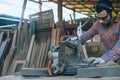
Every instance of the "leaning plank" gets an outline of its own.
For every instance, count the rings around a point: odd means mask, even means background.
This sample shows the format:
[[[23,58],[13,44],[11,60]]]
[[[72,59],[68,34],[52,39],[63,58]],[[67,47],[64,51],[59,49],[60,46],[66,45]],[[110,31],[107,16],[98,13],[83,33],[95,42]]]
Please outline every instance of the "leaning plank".
[[[42,47],[38,44],[35,46],[37,46],[36,50],[36,54],[34,60],[35,69],[36,67],[37,69],[36,65],[37,67],[37,63],[39,55],[40,47]]]
[[[1,32],[0,35],[0,45],[1,45],[3,37],[4,32]]]
[[[29,63],[32,50],[34,41],[35,39],[35,35],[32,35],[32,37],[29,48],[26,60],[26,65],[25,63],[26,66],[24,67],[28,67],[28,65]]]
[[[42,42],[40,48],[40,49],[37,62],[36,67],[39,68],[39,64],[41,56],[42,50],[44,44]]]
[[[8,44],[8,41],[9,43],[10,39],[5,39],[7,40],[3,41],[0,47],[0,60],[5,56],[5,52],[7,48]]]
[[[43,49],[41,55],[41,57],[39,65],[40,69],[42,66],[42,65],[44,58],[45,51],[46,45],[46,43],[42,43],[45,45],[43,45]]]
[[[2,75],[6,75],[8,71],[9,67],[11,64],[13,57],[16,47],[15,45],[16,43],[16,37],[17,31],[15,30],[12,42],[12,45],[8,54],[4,63],[3,68]]]
[[[61,28],[58,27],[56,30],[56,35],[57,33],[56,38],[56,43],[55,41],[56,44],[54,45],[58,45],[60,37],[61,31],[60,33],[61,29]]]
[[[33,49],[31,55],[30,64],[29,66],[31,69],[33,64],[34,66],[34,60],[36,53],[36,41],[34,41]]]
[[[88,57],[87,51],[85,45],[82,45],[83,53],[86,60]]]
[[[42,67],[45,67],[46,62],[48,54],[48,52],[50,44],[50,37],[48,37],[48,40],[46,45],[46,49],[44,55],[44,59],[42,65]]]
[[[27,31],[29,31],[28,27],[28,23],[27,22],[29,21],[25,20],[25,25],[23,26],[24,28],[24,32],[25,36],[24,34],[25,44],[25,49],[27,49],[26,52],[27,52],[29,44],[29,32]]]
[[[2,75],[5,76],[3,75],[7,75],[8,70],[12,61],[14,52],[15,51],[15,47],[12,46],[10,49],[10,50],[5,60],[3,67]]]
[[[56,29],[52,29],[52,33],[51,44],[51,49],[54,45],[55,47],[56,37]]]
[[[4,64],[4,59],[6,58],[7,52],[8,47],[10,39],[5,39],[7,40],[3,41],[0,47],[0,71],[2,71],[2,68]]]

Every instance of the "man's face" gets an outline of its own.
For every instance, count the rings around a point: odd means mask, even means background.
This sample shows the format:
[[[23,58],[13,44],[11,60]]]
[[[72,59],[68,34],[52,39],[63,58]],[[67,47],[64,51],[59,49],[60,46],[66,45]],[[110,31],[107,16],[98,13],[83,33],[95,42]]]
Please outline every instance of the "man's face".
[[[96,17],[102,25],[107,27],[107,25],[108,27],[111,21],[111,18],[109,12],[108,14],[106,10],[101,11],[103,12],[97,13],[96,12]]]

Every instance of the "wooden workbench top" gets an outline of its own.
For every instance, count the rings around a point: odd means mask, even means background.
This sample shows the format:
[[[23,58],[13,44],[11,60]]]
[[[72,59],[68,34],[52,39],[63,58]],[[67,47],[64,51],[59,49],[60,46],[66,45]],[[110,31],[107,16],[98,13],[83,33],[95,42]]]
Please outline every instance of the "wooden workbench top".
[[[10,76],[6,76],[0,77],[0,80],[120,80],[120,77],[110,77],[96,78],[77,78],[74,76],[64,76],[50,77],[25,77],[12,75],[8,75]]]

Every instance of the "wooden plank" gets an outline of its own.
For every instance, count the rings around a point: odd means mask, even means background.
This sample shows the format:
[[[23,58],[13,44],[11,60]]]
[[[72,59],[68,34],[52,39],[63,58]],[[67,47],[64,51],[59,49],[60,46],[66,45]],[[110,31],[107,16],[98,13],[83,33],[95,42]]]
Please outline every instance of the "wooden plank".
[[[57,33],[56,35],[56,29],[52,29],[52,33],[51,42],[51,49],[54,45],[55,47],[56,41],[56,37]]]
[[[43,47],[43,43],[41,43],[40,52],[39,50],[39,55],[36,67],[39,68],[39,63],[41,56],[42,49]]]
[[[26,66],[24,67],[28,67],[28,66],[30,59],[33,46],[34,41],[35,39],[35,35],[33,35],[31,40],[28,52],[26,60]]]
[[[2,70],[4,63],[5,57],[6,59],[7,51],[10,39],[5,39],[7,40],[3,41],[0,47],[0,62],[1,66],[0,64],[0,69],[1,73],[0,71],[1,74]]]
[[[29,28],[28,24],[28,20],[25,20],[24,31],[25,37],[24,35],[25,44],[25,48],[23,49],[28,49],[26,50],[25,50],[27,53],[29,46],[29,30],[28,26]]]
[[[46,43],[42,43],[45,45],[43,45],[43,49],[41,55],[40,64],[39,62],[39,67],[42,68],[42,64],[44,60],[45,49],[46,47]]]
[[[82,45],[83,51],[83,53],[86,60],[88,58],[87,51],[85,45]]]
[[[20,45],[20,50],[22,50],[26,53],[27,53],[29,44],[29,40],[28,36],[29,38],[28,31],[28,25],[27,20],[24,20],[23,30],[22,28],[21,32],[20,39],[20,43],[19,47]]]
[[[12,45],[10,49],[6,59],[4,63],[3,68],[2,75],[6,75],[8,72],[10,66],[12,62],[14,53],[16,48],[15,43],[16,45],[16,37],[17,31],[15,29],[14,35],[12,41]]]
[[[1,32],[0,35],[0,45],[1,45],[4,33],[5,32]]]
[[[0,80],[11,80],[9,79],[14,80],[120,80],[120,77],[108,77],[94,78],[77,78],[74,76],[61,76],[47,77],[33,77],[35,78],[31,77],[26,77],[13,75],[10,75],[6,76],[2,76],[1,75]],[[41,73],[41,72],[40,71],[40,73]],[[32,73],[31,72],[31,74],[32,74]]]
[[[39,50],[40,48],[37,61],[36,68],[39,68],[39,65],[41,57],[44,44],[43,45],[44,40],[44,36],[45,36],[42,32],[40,35],[41,40],[40,41],[40,46]]]
[[[5,60],[3,67],[2,73],[3,77],[5,75],[7,75],[8,70],[12,62],[13,56],[15,49],[16,48],[12,46],[10,49],[10,50]]]
[[[7,33],[7,39],[10,39],[10,30],[8,30]]]
[[[41,45],[37,44],[36,54],[34,60],[34,64],[36,69],[37,67],[36,68],[37,64],[37,63],[39,55]]]
[[[14,55],[13,55],[15,51],[15,47],[11,47],[9,52],[5,60],[3,67],[2,75],[6,75],[10,66]]]
[[[10,59],[10,55],[7,55],[7,56],[4,62],[2,72],[2,76],[5,76],[7,74],[8,68],[8,67],[10,67],[5,65],[9,65],[9,60],[7,59]]]
[[[78,68],[77,71],[78,72],[76,76],[77,77],[81,78],[85,78],[86,76],[86,78],[91,77],[120,77],[120,66],[108,66],[110,67],[106,66],[108,67],[94,67],[82,68]]]
[[[33,64],[34,66],[34,61],[36,53],[36,47],[37,49],[36,42],[35,40],[34,43],[33,48],[30,61],[30,66],[29,66],[31,69]]]
[[[50,37],[49,36],[47,42],[46,46],[47,44],[46,49],[44,54],[44,58],[42,66],[43,65],[42,67],[47,67],[45,65],[47,60],[48,52],[50,45]]]
[[[31,21],[30,23],[30,27],[29,38],[29,42],[30,42],[32,35],[36,33],[35,32],[36,22],[35,21]]]
[[[56,42],[55,46],[58,45],[61,33],[61,28],[56,28],[56,40],[55,44]]]
[[[24,27],[19,33],[19,38],[16,39],[19,39],[19,44],[17,44],[18,46],[17,45],[17,50],[21,50],[22,50],[24,43],[24,35],[25,37],[24,31]],[[18,48],[19,48],[20,49],[18,49]]]
[[[3,57],[4,55],[5,57],[5,52],[7,48],[8,44],[8,41],[9,43],[10,39],[5,39],[7,40],[3,41],[0,47],[0,61]]]

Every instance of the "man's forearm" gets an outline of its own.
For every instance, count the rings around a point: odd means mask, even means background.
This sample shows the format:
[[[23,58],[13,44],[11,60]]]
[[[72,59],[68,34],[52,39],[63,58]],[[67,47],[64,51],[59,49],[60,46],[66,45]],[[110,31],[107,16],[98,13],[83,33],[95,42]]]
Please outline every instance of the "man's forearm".
[[[120,58],[120,40],[118,40],[118,41],[113,48],[105,53],[102,57],[105,61],[106,62],[113,60],[115,60],[119,58]]]

